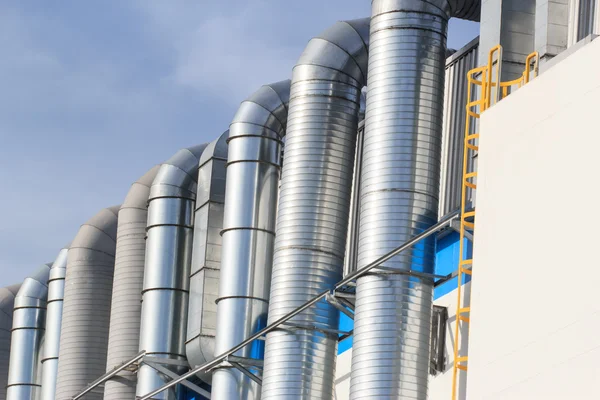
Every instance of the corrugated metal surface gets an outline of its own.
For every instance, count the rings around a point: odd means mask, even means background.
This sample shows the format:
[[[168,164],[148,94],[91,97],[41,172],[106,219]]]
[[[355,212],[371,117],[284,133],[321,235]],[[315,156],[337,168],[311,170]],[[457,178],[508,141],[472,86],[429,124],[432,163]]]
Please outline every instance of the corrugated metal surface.
[[[467,83],[466,75],[469,70],[478,66],[478,56],[479,38],[476,38],[446,60],[446,72],[443,127],[442,150],[442,169],[440,191],[439,213],[440,217],[455,210],[460,206],[461,194],[461,185],[463,162],[463,148],[466,114]]]
[[[48,296],[44,340],[44,351],[42,361],[42,389],[41,400],[54,400],[55,398],[59,351],[61,329],[62,321],[66,271],[68,256],[68,250],[72,244],[69,243],[60,251],[51,268],[48,281]]]
[[[357,267],[362,268],[437,222],[442,134],[447,22],[448,16],[440,9],[445,2],[406,2],[402,0],[375,0],[372,4],[372,13],[368,76],[368,90],[360,190],[360,216]],[[427,399],[433,285],[428,280],[397,274],[378,274],[372,273],[357,279],[350,394],[350,400],[385,399]],[[434,273],[435,239],[431,236],[409,250],[386,261],[382,266],[399,271]]]
[[[568,46],[572,45],[592,34],[600,34],[600,0],[571,0],[569,4],[569,35]]]
[[[19,284],[0,288],[0,400],[6,400],[6,387],[8,379],[9,358],[11,342],[11,332],[13,321],[13,315],[14,301],[21,285]]]
[[[115,366],[138,354],[140,327],[141,307],[146,241],[147,206],[150,187],[160,167],[156,166],[151,169],[132,185],[119,212],[117,234],[114,280],[107,359],[107,371],[112,370]],[[136,374],[125,370],[106,383],[104,400],[115,400],[135,397]]]
[[[117,214],[120,207],[116,206],[102,210],[81,227],[69,250],[68,255],[59,356],[56,392],[56,400],[68,400],[105,372],[108,340],[111,300],[113,281],[117,224]],[[86,400],[101,400],[104,394],[101,386],[86,396]]]
[[[290,98],[284,163],[278,212],[268,321],[273,322],[341,279],[343,266],[350,207],[351,189],[361,90],[366,80],[368,29],[369,19],[337,23],[318,37],[310,41],[294,70]],[[314,307],[291,319],[289,323],[304,326],[289,330],[281,329],[267,334],[262,391],[262,400],[301,399],[329,399],[333,397],[337,335],[324,334],[317,329],[334,329],[338,327],[339,312],[326,302],[320,302]]]
[[[43,343],[48,291],[48,281],[51,264],[44,264],[36,270],[34,274],[25,279],[14,301],[14,308],[9,372],[7,391],[7,400],[33,400],[39,398],[41,385],[41,350]]]
[[[222,238],[220,233],[223,228],[225,188],[227,172],[226,166],[228,151],[227,139],[229,134],[227,130],[216,140],[209,144],[202,154],[198,168],[198,182],[194,224],[193,244],[191,265],[186,344],[186,355],[191,366],[199,365],[212,360],[214,356],[217,307],[216,300],[218,296],[222,248]],[[202,373],[197,376],[210,384],[211,374]]]
[[[199,160],[207,144],[203,144],[178,151],[174,156],[162,164],[152,184],[149,197],[145,264],[139,350],[146,351],[147,356],[163,358],[176,364],[166,367],[177,373],[182,373],[186,370],[185,342],[187,326],[188,299],[193,233],[193,222],[197,185]],[[142,364],[138,371],[138,381],[135,394],[142,396],[163,385],[167,378],[147,364]],[[177,396],[174,389],[162,393],[154,398],[174,400]]]

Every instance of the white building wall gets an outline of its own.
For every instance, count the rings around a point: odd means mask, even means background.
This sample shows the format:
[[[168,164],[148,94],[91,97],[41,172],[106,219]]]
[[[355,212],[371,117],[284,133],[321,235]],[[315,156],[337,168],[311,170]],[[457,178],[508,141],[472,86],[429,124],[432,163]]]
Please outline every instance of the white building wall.
[[[548,70],[540,77],[484,113],[481,124],[476,232],[469,353],[468,400],[600,399],[600,304],[596,301],[600,271],[598,244],[600,172],[600,40],[595,40]]]

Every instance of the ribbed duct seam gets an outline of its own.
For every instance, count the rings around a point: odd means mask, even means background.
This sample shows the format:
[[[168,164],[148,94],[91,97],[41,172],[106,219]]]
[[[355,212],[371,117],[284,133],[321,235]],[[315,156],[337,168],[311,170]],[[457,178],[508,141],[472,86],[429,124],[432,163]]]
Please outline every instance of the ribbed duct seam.
[[[146,241],[147,207],[150,188],[160,166],[156,165],[152,168],[132,185],[118,213],[117,240],[116,245],[114,279],[112,297],[106,370],[110,371],[116,366],[138,354],[140,329],[141,307]],[[114,400],[131,399],[135,397],[137,375],[125,370],[105,383],[104,400]]]
[[[215,337],[217,322],[217,307],[216,300],[218,296],[222,251],[222,239],[220,233],[223,228],[223,224],[228,148],[227,142],[229,131],[226,131],[217,139],[209,144],[203,152],[198,165],[198,185],[194,221],[193,245],[190,278],[189,301],[187,328],[186,353],[189,364],[195,366],[214,360]],[[207,383],[211,383],[212,374],[203,372],[196,375]]]
[[[81,228],[69,248],[65,284],[56,391],[56,400],[69,400],[105,372],[114,268],[118,205],[100,211],[85,224]],[[92,392],[86,395],[86,400],[100,400],[103,396],[103,388],[99,387]]]
[[[266,326],[267,318],[275,236],[275,224],[280,173],[282,139],[286,128],[290,90],[290,81],[286,80],[262,87],[241,104],[230,126],[227,184],[223,236],[223,252],[217,314],[217,334],[215,355],[221,354]],[[260,386],[236,369],[221,368],[214,373],[212,394],[215,399],[228,400],[254,400],[260,398]],[[236,356],[262,359],[264,344],[258,341],[237,352]]]
[[[461,10],[466,10],[470,2],[448,2],[444,0],[374,0],[372,4],[371,35],[369,59],[369,77],[360,196],[361,203],[358,254],[358,268],[363,267],[435,224],[437,219],[440,172],[447,26],[450,12],[460,3]],[[431,281],[398,274],[379,274],[375,273],[359,278],[357,284],[350,395],[351,400],[376,399],[427,399],[433,285]],[[431,237],[383,264],[386,268],[430,274],[434,272],[435,239]]]
[[[7,390],[7,400],[36,400],[40,394],[41,385],[40,352],[44,335],[48,292],[47,285],[51,264],[45,264],[38,268],[33,275],[25,279],[14,301],[14,305],[10,360]]]
[[[55,400],[56,386],[62,318],[66,271],[68,255],[69,244],[61,249],[50,270],[48,281],[48,291],[45,330],[44,349],[41,362],[42,364],[42,386],[40,400]]]
[[[146,351],[147,356],[164,358],[174,362],[180,362],[181,366],[168,366],[173,372],[181,374],[187,370],[185,346],[193,233],[193,217],[197,186],[197,169],[200,157],[206,146],[206,144],[181,150],[161,166],[151,186],[148,205],[147,235],[141,317],[139,351]],[[142,396],[162,386],[169,379],[145,363],[139,367],[136,395]],[[172,389],[156,395],[155,399],[176,400],[176,391]]]
[[[268,322],[273,322],[325,290],[341,279],[350,209],[351,187],[360,104],[360,92],[366,81],[369,19],[340,22],[309,42],[293,71],[285,146],[285,160],[282,175],[277,223]],[[326,302],[321,302],[291,320],[286,327],[268,334],[266,344],[262,391],[262,399],[333,399],[337,335],[323,332],[338,328],[339,312]]]
[[[13,324],[13,315],[15,298],[22,284],[17,284],[1,288],[0,289],[0,400],[6,400],[6,388],[8,381],[8,376],[11,340],[11,332]]]

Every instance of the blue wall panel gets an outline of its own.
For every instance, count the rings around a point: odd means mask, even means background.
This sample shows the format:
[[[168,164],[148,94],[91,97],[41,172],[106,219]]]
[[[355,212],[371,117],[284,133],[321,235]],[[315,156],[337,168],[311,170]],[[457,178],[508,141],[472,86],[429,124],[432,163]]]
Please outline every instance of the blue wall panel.
[[[437,240],[436,247],[436,252],[435,275],[447,275],[454,272],[458,269],[458,265],[460,250],[459,242],[460,238],[459,234],[455,232],[449,232],[441,238]],[[454,278],[434,289],[434,300],[457,289],[457,278]],[[353,329],[353,320],[340,312],[340,320],[339,329],[343,331],[349,331]],[[338,349],[338,355],[344,352],[352,347],[352,337],[339,344]],[[471,244],[468,240],[465,240],[465,255],[470,257],[472,253]],[[466,274],[463,279],[464,284],[472,278]]]

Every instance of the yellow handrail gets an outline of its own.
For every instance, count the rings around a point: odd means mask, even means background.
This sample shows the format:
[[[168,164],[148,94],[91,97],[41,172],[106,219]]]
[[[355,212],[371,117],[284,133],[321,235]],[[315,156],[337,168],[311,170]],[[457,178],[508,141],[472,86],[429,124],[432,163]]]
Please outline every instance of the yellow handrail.
[[[472,119],[479,119],[482,113],[494,104],[510,94],[509,90],[514,86],[521,87],[529,82],[531,77],[531,65],[533,60],[534,78],[539,75],[539,55],[536,51],[527,57],[525,70],[520,78],[505,82],[501,82],[502,46],[498,45],[491,49],[488,55],[487,65],[470,70],[467,74],[467,97],[463,160],[461,203],[460,231],[457,298],[456,317],[454,335],[452,400],[457,400],[458,392],[458,371],[468,372],[468,355],[465,354],[468,349],[460,349],[461,337],[460,323],[470,324],[470,317],[471,307],[463,304],[463,279],[465,275],[472,276],[473,259],[465,254],[465,245],[467,240],[471,241],[473,237],[475,228],[475,207],[469,211],[467,201],[468,190],[477,190],[477,172],[475,166],[469,163],[471,153],[479,150],[478,140],[480,136],[479,132],[471,133],[472,128],[471,123]],[[481,99],[473,101],[472,91],[480,88],[481,94]],[[492,88],[496,88],[495,100],[492,104]],[[493,80],[495,62],[497,82]],[[481,74],[481,79],[475,78]],[[468,336],[468,330],[464,335]]]

